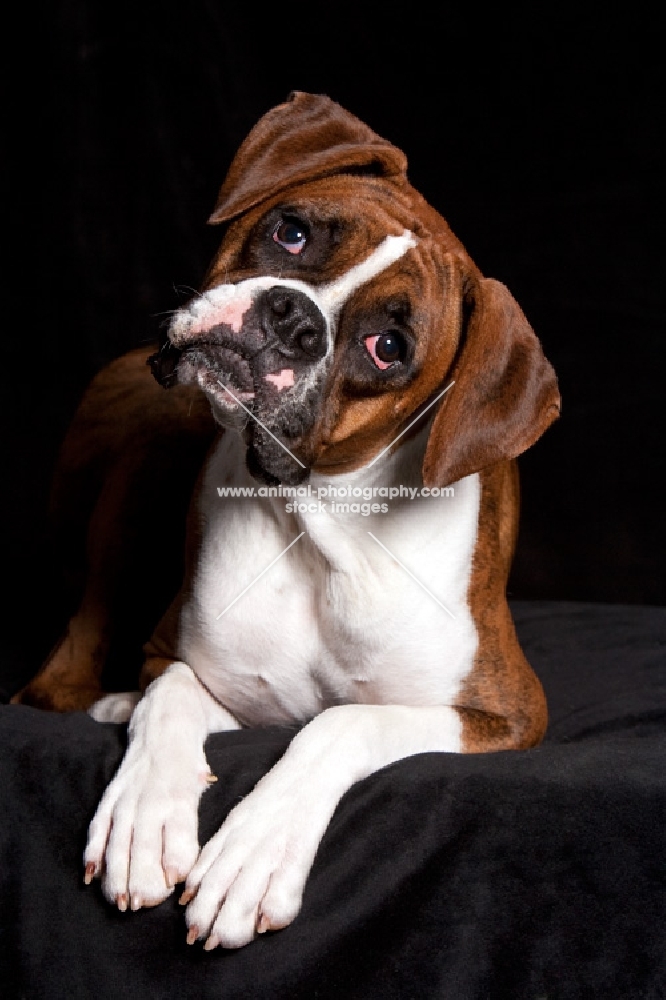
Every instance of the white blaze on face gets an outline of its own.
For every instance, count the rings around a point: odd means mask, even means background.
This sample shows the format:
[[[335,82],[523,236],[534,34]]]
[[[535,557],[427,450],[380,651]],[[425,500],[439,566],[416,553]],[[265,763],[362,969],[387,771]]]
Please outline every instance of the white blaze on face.
[[[328,342],[324,362],[332,352],[339,315],[344,305],[356,290],[380,274],[418,243],[412,231],[406,230],[400,236],[388,235],[367,258],[327,285],[315,286],[296,280],[265,276],[245,280],[238,283],[216,286],[194,300],[184,309],[177,312],[169,328],[169,339],[175,347],[184,347],[192,339],[220,324],[228,325],[235,334],[240,333],[244,317],[259,293],[270,288],[279,287],[291,288],[307,295],[325,318]],[[289,387],[284,382],[286,368],[272,376],[265,376],[270,380],[278,379],[275,383],[278,389]]]
[[[398,260],[410,249],[418,245],[415,236],[406,229],[401,236],[387,236],[372,254],[333,282],[316,290],[316,301],[325,316],[337,317],[344,304],[357,289],[381,273]]]

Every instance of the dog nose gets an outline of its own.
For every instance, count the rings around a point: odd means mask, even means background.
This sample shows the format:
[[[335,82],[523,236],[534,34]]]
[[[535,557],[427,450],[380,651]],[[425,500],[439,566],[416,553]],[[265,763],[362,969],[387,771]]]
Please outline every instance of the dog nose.
[[[285,286],[275,286],[265,292],[265,315],[266,333],[273,332],[281,343],[280,351],[290,357],[301,357],[315,359],[323,357],[326,352],[327,342],[326,320],[313,301],[304,292]]]

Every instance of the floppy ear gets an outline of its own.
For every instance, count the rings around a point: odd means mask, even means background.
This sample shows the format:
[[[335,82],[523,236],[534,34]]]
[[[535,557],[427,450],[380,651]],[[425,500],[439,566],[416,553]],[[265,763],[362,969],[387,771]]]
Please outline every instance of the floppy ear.
[[[286,102],[277,106],[263,116],[244,141],[231,164],[208,223],[219,223],[237,216],[266,198],[294,184],[342,172],[361,172],[387,177],[405,175],[407,162],[404,154],[326,96],[293,91]]]
[[[429,437],[423,464],[424,485],[447,485],[499,461],[515,457],[532,445],[560,413],[560,398],[554,371],[544,355],[539,342],[515,300],[504,285],[495,280],[482,278],[475,281],[464,302],[468,316],[464,340],[450,377],[455,383],[446,395],[435,417]]]

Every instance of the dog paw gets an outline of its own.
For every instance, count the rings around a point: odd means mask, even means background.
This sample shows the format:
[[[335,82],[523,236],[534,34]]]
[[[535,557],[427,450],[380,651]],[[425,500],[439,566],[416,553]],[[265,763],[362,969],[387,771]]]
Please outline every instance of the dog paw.
[[[128,722],[141,696],[139,691],[126,692],[109,694],[98,700],[88,709],[88,713],[95,721],[103,723],[114,723],[118,724]]]
[[[205,939],[205,950],[211,950],[219,945],[226,948],[240,948],[265,931],[282,929],[292,922],[300,910],[303,889],[319,843],[335,803],[305,801],[299,789],[274,780],[272,771],[261,781],[250,795],[234,808],[218,832],[208,841],[189,875],[180,902],[189,904],[186,912],[187,940],[190,945],[198,939]]]
[[[172,893],[176,884],[186,878],[199,855],[198,832],[198,804],[202,792],[213,779],[202,753],[194,768],[172,760],[167,767],[148,753],[133,752],[131,747],[118,773],[106,790],[90,826],[84,858],[86,884],[100,876],[104,896],[122,911],[157,905]]]

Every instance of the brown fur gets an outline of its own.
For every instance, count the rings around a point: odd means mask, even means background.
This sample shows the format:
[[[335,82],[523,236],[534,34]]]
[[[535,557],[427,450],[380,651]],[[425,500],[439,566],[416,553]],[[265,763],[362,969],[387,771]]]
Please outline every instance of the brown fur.
[[[505,596],[506,586],[514,548],[518,521],[518,480],[515,462],[503,462],[481,472],[481,499],[478,536],[469,591],[469,602],[477,629],[479,642],[473,670],[459,694],[457,707],[463,722],[463,744],[467,752],[527,747],[538,743],[544,735],[547,721],[546,701],[540,683],[529,666],[519,645]]]
[[[104,369],[88,387],[61,450],[52,497],[51,513],[66,576],[79,601],[63,635],[39,673],[12,701],[60,711],[86,709],[103,694],[102,676],[114,635],[129,628],[137,638],[136,653],[152,630],[177,586],[182,558],[185,518],[194,481],[216,429],[203,395],[185,386],[166,393],[154,380],[146,363],[150,350],[140,349],[125,355]],[[168,548],[170,572],[166,577],[156,556],[163,547]],[[141,577],[141,588],[134,586],[137,572]],[[138,589],[137,600],[128,600]]]

